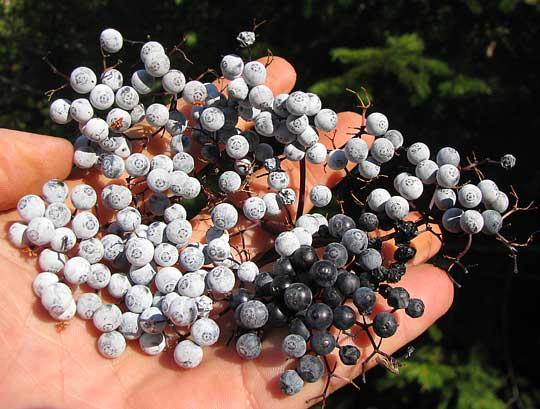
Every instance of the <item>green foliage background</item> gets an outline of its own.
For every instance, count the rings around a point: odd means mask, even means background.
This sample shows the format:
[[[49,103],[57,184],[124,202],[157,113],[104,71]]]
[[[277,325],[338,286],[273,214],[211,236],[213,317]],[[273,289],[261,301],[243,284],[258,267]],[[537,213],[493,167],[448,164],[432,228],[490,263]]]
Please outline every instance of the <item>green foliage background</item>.
[[[52,124],[48,118],[45,91],[62,83],[40,59],[49,52],[54,65],[68,72],[79,64],[99,69],[100,57],[97,39],[102,28],[116,27],[130,40],[156,39],[171,47],[187,35],[186,53],[197,63],[193,67],[179,60],[175,62],[188,76],[195,77],[209,67],[218,68],[219,56],[236,50],[235,33],[251,27],[253,17],[270,21],[261,27],[254,55],[264,55],[267,49],[288,59],[298,69],[298,89],[309,89],[323,95],[324,104],[339,110],[351,109],[356,101],[344,89],[366,87],[374,101],[374,108],[389,115],[391,126],[401,130],[409,141],[427,141],[434,150],[449,144],[465,152],[494,157],[512,151],[520,160],[513,173],[496,175],[507,188],[512,182],[524,202],[537,198],[540,185],[540,168],[537,163],[539,120],[539,58],[540,3],[536,0],[466,0],[444,1],[414,0],[328,0],[225,2],[201,0],[145,1],[88,0],[84,1],[2,0],[0,12],[0,126],[68,137],[75,133]],[[418,349],[399,376],[387,374],[381,368],[371,371],[361,393],[347,387],[330,398],[329,408],[411,408],[470,409],[536,408],[540,407],[539,351],[538,243],[523,251],[519,263],[520,273],[515,276],[505,250],[489,241],[479,241],[469,259],[480,264],[469,275],[455,274],[464,287],[456,292],[456,301],[451,311],[413,345]],[[513,231],[521,240],[540,223],[537,211],[513,223]],[[122,67],[125,71],[132,63],[126,60]]]

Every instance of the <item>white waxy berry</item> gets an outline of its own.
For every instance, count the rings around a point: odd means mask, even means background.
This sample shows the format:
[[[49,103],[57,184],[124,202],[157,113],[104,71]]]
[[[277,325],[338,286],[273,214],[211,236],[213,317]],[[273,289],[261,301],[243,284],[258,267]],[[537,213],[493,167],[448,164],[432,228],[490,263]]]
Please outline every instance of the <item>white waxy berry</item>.
[[[170,173],[163,169],[158,168],[150,171],[146,177],[146,181],[149,189],[150,189],[154,192],[163,192],[169,189],[170,185]]]
[[[309,120],[306,114],[298,116],[290,114],[286,119],[285,124],[288,131],[294,135],[299,135],[306,131],[309,126]],[[289,138],[292,139],[286,142],[289,143],[295,139]]]
[[[464,213],[465,212],[461,209],[453,207],[449,209],[444,212],[442,218],[442,222],[444,229],[451,233],[458,233],[462,232],[460,221],[461,218]]]
[[[36,296],[40,298],[44,289],[48,286],[52,284],[58,283],[59,279],[58,275],[54,273],[50,272],[41,272],[34,278],[32,286],[33,286],[33,290]]]
[[[325,145],[317,142],[310,147],[306,150],[306,159],[311,163],[316,164],[320,164],[324,162],[327,156],[327,150]]]
[[[96,152],[96,149],[92,146],[83,146],[81,147],[77,147],[74,152],[73,158],[73,162],[76,167],[80,169],[89,169],[98,163],[99,158]]]
[[[178,260],[179,255],[178,254],[178,249],[174,246],[168,243],[162,243],[155,247],[154,254],[154,260],[157,265],[164,267],[169,267],[174,265]]]
[[[19,215],[24,221],[28,222],[35,218],[44,216],[46,210],[44,201],[40,197],[36,195],[31,194],[23,196],[18,202],[17,205],[17,210]]]
[[[238,267],[236,272],[238,279],[244,282],[253,282],[259,273],[259,268],[254,262],[248,261],[246,262],[242,262]]]
[[[41,294],[41,302],[44,308],[49,312],[54,314],[59,315],[65,312],[70,306],[73,300],[73,298],[71,290],[66,284],[57,282],[59,283],[53,283],[43,288]]]
[[[285,107],[287,111],[291,114],[299,116],[307,113],[309,106],[310,100],[309,96],[305,93],[301,91],[295,91],[289,95],[285,102]]]
[[[289,95],[289,94],[284,93],[282,94],[278,94],[274,99],[272,109],[273,107],[273,112],[277,115],[283,118],[286,118],[289,114],[289,113],[286,107],[286,100],[288,99]]]
[[[121,133],[127,131],[131,126],[131,115],[126,111],[122,109],[118,108],[114,108],[107,113],[106,121],[110,129],[114,132]]]
[[[111,68],[101,74],[101,83],[106,85],[110,87],[113,91],[117,91],[123,84],[123,77],[122,73],[118,70]]]
[[[214,262],[221,262],[231,256],[231,250],[230,246],[227,241],[219,239],[215,239],[210,241],[205,249],[206,255]]]
[[[158,334],[162,332],[165,328],[167,324],[167,320],[160,309],[154,306],[151,306],[142,312],[139,317],[139,324],[143,331],[148,334]]]
[[[181,327],[185,326],[190,325],[194,322],[197,316],[197,308],[194,299],[189,297],[180,295],[171,300],[168,306],[166,314],[169,319],[176,325]]]
[[[120,177],[123,173],[125,169],[125,165],[124,160],[120,157],[114,154],[108,154],[101,157],[101,170],[104,176],[110,179],[115,179]]]
[[[332,192],[327,186],[323,185],[316,185],[311,188],[310,193],[310,199],[315,207],[325,207],[331,202],[332,198]]]
[[[495,210],[502,214],[507,210],[509,205],[509,201],[508,197],[504,192],[500,191],[497,194],[497,198],[494,202],[490,202],[486,203],[486,208],[491,210]]]
[[[277,129],[278,125],[277,118],[272,115],[270,111],[262,111],[254,118],[255,124],[255,130],[263,136],[270,137],[274,134]]]
[[[485,210],[482,214],[483,219],[484,223],[482,230],[483,233],[489,235],[495,235],[499,232],[503,225],[504,221],[501,214],[495,210]]]
[[[165,350],[167,344],[165,336],[161,333],[151,334],[145,333],[140,336],[139,341],[139,345],[142,351],[148,355],[154,356],[159,354]]]
[[[404,179],[409,176],[413,176],[410,173],[406,172],[401,172],[394,177],[393,184],[394,189],[398,192],[399,192],[399,187],[403,179]]]
[[[89,262],[85,259],[81,257],[77,256],[70,259],[65,263],[63,271],[64,276],[65,280],[71,284],[78,285],[85,283],[91,271],[91,266]]]
[[[265,203],[266,207],[266,214],[271,215],[277,215],[281,214],[281,205],[279,200],[277,194],[273,192],[270,192],[266,194],[262,198]]]
[[[379,176],[381,167],[379,163],[371,157],[369,156],[367,159],[358,163],[358,171],[360,175],[364,178],[369,180]]]
[[[146,110],[145,117],[150,125],[159,128],[165,126],[169,118],[169,112],[166,106],[158,103],[154,103],[147,107]]]
[[[136,107],[139,103],[139,93],[133,87],[129,86],[124,86],[116,91],[115,101],[118,106],[123,109],[129,111]]]
[[[242,76],[246,82],[250,87],[254,87],[260,85],[261,85],[265,82],[267,75],[267,71],[264,65],[257,61],[250,61],[243,66]]]
[[[135,237],[128,240],[125,247],[125,255],[130,264],[134,266],[141,267],[149,263],[153,259],[154,253],[154,246],[150,240],[142,238]]]
[[[78,239],[85,240],[94,237],[98,232],[100,227],[100,223],[95,215],[89,212],[83,212],[76,214],[72,221],[72,229]]]
[[[288,187],[290,182],[290,178],[287,172],[280,170],[275,170],[277,171],[272,171],[268,174],[267,179],[267,183],[269,188],[278,191]]]
[[[97,199],[97,195],[94,189],[89,185],[84,184],[80,184],[73,188],[70,195],[70,199],[73,205],[76,209],[83,210],[88,210],[92,208],[96,203]]]
[[[38,259],[38,263],[42,271],[46,271],[50,272],[57,273],[63,268],[65,264],[68,259],[66,255],[46,248],[41,251]]]
[[[457,197],[454,190],[446,188],[436,188],[434,199],[436,207],[440,210],[446,210],[454,207],[457,199]]]
[[[127,232],[134,231],[141,223],[142,218],[140,212],[136,209],[132,207],[127,207],[117,213],[117,221],[122,229],[123,231]]]
[[[337,125],[338,119],[337,114],[333,110],[325,108],[320,110],[316,115],[314,119],[314,123],[317,128],[325,132],[329,132],[335,129]]]
[[[436,178],[438,186],[445,188],[452,188],[456,187],[460,179],[460,172],[458,168],[453,165],[449,164],[441,165],[437,173]]]
[[[411,164],[416,165],[422,161],[429,159],[430,155],[430,151],[428,146],[421,142],[416,142],[410,146],[407,150],[407,158]]]
[[[228,156],[234,159],[242,159],[248,154],[249,150],[249,143],[247,139],[242,135],[233,135],[227,140],[225,148]]]
[[[216,107],[210,107],[203,110],[200,116],[199,121],[202,127],[209,132],[216,132],[224,127],[225,121],[225,116],[222,110]]]
[[[350,139],[347,143],[344,148],[344,152],[347,159],[352,162],[357,164],[367,159],[369,151],[368,145],[363,139],[354,137]]]
[[[296,162],[302,160],[305,156],[305,151],[299,145],[292,143],[290,143],[285,146],[284,150],[284,154],[287,159],[291,161],[295,161]]]
[[[462,215],[460,219],[460,226],[463,231],[468,234],[476,234],[482,231],[484,224],[484,220],[481,213],[475,210],[466,210]]]
[[[139,70],[134,72],[131,78],[131,85],[139,94],[144,95],[150,93],[154,84],[155,79],[145,70]]]
[[[347,249],[350,252],[357,255],[367,248],[368,244],[368,238],[366,233],[359,229],[353,228],[348,230],[343,233],[342,239],[342,243]]]
[[[149,41],[144,44],[141,48],[140,53],[140,58],[143,62],[144,63],[149,55],[156,52],[163,54],[165,54],[165,50],[163,46],[159,42],[155,41]]]
[[[195,103],[199,104],[204,102],[208,96],[208,91],[204,84],[199,81],[192,80],[186,83],[182,95],[186,103],[191,104]]]
[[[388,128],[388,120],[386,116],[382,113],[374,112],[367,116],[366,121],[366,132],[372,135],[377,136],[382,136],[387,132]]]
[[[481,203],[482,199],[482,195],[481,191],[477,186],[470,184],[466,184],[459,189],[458,196],[458,200],[461,205],[467,209],[471,209],[477,207]]]
[[[139,318],[140,314],[137,314],[130,311],[122,313],[122,320],[118,330],[126,339],[130,340],[134,340],[140,338],[143,332],[139,324]]]
[[[77,313],[82,319],[87,320],[92,319],[94,313],[98,308],[102,306],[101,298],[97,294],[93,293],[82,293],[78,298],[76,303],[77,307]]]
[[[79,243],[77,255],[87,260],[91,264],[97,263],[102,260],[104,255],[105,251],[103,244],[99,239],[93,238],[83,240]]]
[[[70,111],[71,101],[67,99],[57,99],[52,102],[50,106],[49,113],[51,120],[56,123],[61,125],[69,123],[71,120]]]
[[[119,52],[122,48],[123,44],[123,38],[120,32],[113,28],[109,28],[102,31],[100,35],[100,44],[104,51],[110,53],[115,53]]]
[[[328,154],[327,163],[328,167],[333,170],[341,170],[345,169],[348,163],[348,160],[345,153],[342,149],[334,149]]]
[[[45,217],[35,217],[30,221],[26,230],[25,231],[25,235],[29,242],[37,246],[42,246],[49,243],[53,237],[55,228],[52,221]]]
[[[390,193],[385,189],[381,188],[377,188],[372,191],[368,196],[367,200],[367,204],[372,210],[376,212],[380,212],[384,211],[386,203],[391,197]]]
[[[223,57],[220,63],[221,72],[224,77],[230,80],[234,80],[241,76],[244,68],[244,63],[241,57],[237,55],[233,54],[228,54]]]
[[[135,153],[130,155],[125,162],[125,168],[128,174],[133,177],[138,177],[145,176],[149,172],[150,166],[150,162],[146,156],[140,153]]]
[[[228,232],[220,229],[216,227],[212,227],[207,230],[207,231],[205,235],[206,244],[215,239],[220,239],[226,241],[228,243],[230,238]]]
[[[409,211],[409,204],[406,199],[400,196],[392,196],[385,204],[385,212],[390,219],[395,220],[402,220],[408,215]]]
[[[136,313],[140,313],[151,306],[153,297],[150,290],[147,286],[138,284],[129,288],[126,293],[124,297],[124,301],[127,308],[131,311]]]
[[[480,190],[482,195],[482,203],[486,204],[487,203],[492,203],[497,200],[497,196],[499,192],[499,188],[494,181],[488,179],[484,179],[477,184],[477,186]]]
[[[217,323],[213,320],[209,318],[201,318],[194,322],[191,328],[191,337],[195,343],[201,346],[210,346],[214,344],[218,341],[220,333],[220,329]]]
[[[154,280],[156,287],[161,293],[166,294],[170,293],[174,291],[179,281],[183,274],[175,267],[165,267],[160,269],[157,273]]]
[[[56,229],[50,243],[51,249],[56,252],[60,252],[65,253],[72,249],[77,243],[77,239],[75,235],[71,229],[64,227],[56,228]]]
[[[174,220],[179,219],[185,220],[187,217],[187,213],[185,207],[178,203],[176,203],[166,208],[164,214],[164,219],[166,223],[169,223]]]
[[[165,231],[168,240],[174,244],[178,245],[183,246],[187,244],[192,235],[192,227],[188,220],[181,220],[177,219],[167,224]]]
[[[189,340],[183,340],[176,345],[174,352],[174,359],[178,366],[182,367],[187,369],[197,367],[202,361],[203,356],[203,352],[202,348],[193,342]]]
[[[71,103],[70,110],[70,115],[72,119],[81,124],[85,124],[87,122],[93,117],[94,113],[92,106],[89,101],[85,98],[78,98]]]
[[[299,239],[300,245],[306,245],[311,246],[313,239],[312,234],[306,229],[302,227],[296,227],[291,230],[297,237]]]
[[[257,197],[250,197],[244,201],[243,206],[243,213],[245,217],[252,221],[261,220],[265,216],[266,212],[266,207],[265,203],[261,198]]]
[[[396,130],[389,130],[384,134],[384,138],[390,140],[393,145],[395,150],[396,150],[403,146],[404,138],[400,131]]]
[[[201,186],[200,182],[197,178],[193,177],[188,177],[188,179],[186,180],[184,188],[182,190],[182,196],[186,199],[192,199],[196,198],[199,194],[201,190]]]
[[[188,297],[193,298],[200,296],[204,293],[205,289],[205,281],[203,276],[197,272],[188,272],[179,279],[177,285],[177,291],[180,295]]]
[[[119,299],[125,296],[125,295],[131,286],[128,276],[125,274],[120,273],[116,273],[111,275],[109,282],[107,286],[107,290],[112,297]]]
[[[319,228],[319,222],[316,217],[312,214],[305,214],[298,218],[295,224],[296,227],[300,227],[304,228],[313,235],[314,234],[318,232]]]
[[[215,227],[223,230],[227,230],[233,228],[236,224],[238,220],[238,213],[235,207],[228,203],[221,203],[216,205],[212,211],[211,214],[212,221]]]
[[[156,274],[154,267],[152,264],[149,263],[142,266],[131,266],[129,270],[129,277],[133,284],[148,285],[152,282]]]
[[[439,166],[443,165],[448,164],[458,167],[460,163],[460,156],[459,152],[455,149],[451,147],[444,147],[438,151],[436,157],[436,161]]]
[[[206,276],[206,282],[210,290],[222,294],[227,293],[231,291],[234,287],[235,282],[235,278],[234,274],[231,269],[225,266],[217,266],[208,272]]]
[[[314,116],[321,110],[322,104],[321,100],[320,99],[317,94],[311,93],[306,93],[309,99],[308,105],[308,109],[306,113],[306,115],[310,116]]]
[[[219,176],[218,183],[220,189],[225,193],[231,193],[236,191],[240,189],[242,181],[240,175],[233,171],[225,171]]]
[[[58,321],[66,321],[70,320],[75,316],[76,312],[76,304],[74,299],[71,299],[70,303],[67,309],[62,313],[58,314],[52,311],[49,311],[50,316],[54,319]]]
[[[11,244],[18,248],[23,248],[28,246],[28,241],[25,234],[27,228],[26,224],[15,222],[10,227],[8,233],[8,237]]]
[[[250,104],[255,108],[261,110],[269,110],[273,105],[273,94],[271,89],[265,85],[257,85],[250,90],[248,96]]]
[[[300,242],[297,236],[293,232],[287,231],[289,232],[283,232],[279,234],[275,240],[274,245],[276,251],[280,256],[284,257],[288,257],[292,255],[300,246]]]
[[[105,265],[100,263],[96,263],[91,265],[91,271],[88,276],[87,280],[87,284],[92,288],[97,290],[107,287],[111,278],[111,274],[110,269]]]
[[[168,56],[164,53],[158,52],[153,52],[146,56],[144,61],[145,69],[150,75],[154,77],[159,78],[163,77],[170,69],[170,60]]]
[[[117,358],[125,351],[126,345],[126,341],[124,337],[120,332],[116,331],[112,331],[101,334],[97,342],[99,353],[106,358],[112,359]]]
[[[172,69],[167,72],[162,78],[162,85],[164,89],[167,93],[173,94],[177,94],[183,91],[186,83],[186,79],[184,74],[180,70]]]
[[[101,196],[103,204],[107,207],[118,211],[123,209],[129,206],[132,201],[132,194],[130,190],[125,186],[117,185],[107,185],[102,191]]]
[[[236,78],[231,81],[227,86],[227,93],[230,99],[239,101],[243,101],[247,98],[250,93],[248,86],[243,78]],[[256,109],[250,103],[249,108],[254,109]],[[248,108],[248,107],[241,106],[244,108]],[[239,114],[242,115],[242,110]]]
[[[415,175],[425,184],[434,184],[436,181],[436,176],[439,168],[437,164],[433,161],[428,159],[420,162],[416,166],[415,171]]]
[[[421,197],[423,190],[423,183],[418,177],[414,176],[406,176],[401,182],[399,188],[400,195],[407,200],[415,200]]]
[[[102,84],[98,84],[91,91],[89,96],[89,100],[92,106],[98,110],[105,110],[111,107],[115,101],[115,97],[114,92],[108,85]]]
[[[393,158],[395,150],[392,142],[385,138],[377,138],[373,143],[370,151],[371,155],[377,162],[381,163],[385,163],[389,161]]]
[[[84,126],[82,130],[83,135],[87,137],[90,141],[98,143],[108,138],[109,134],[109,126],[106,121],[100,118],[91,118]]]
[[[151,160],[151,170],[156,169],[158,168],[166,170],[168,172],[172,172],[174,168],[174,165],[172,159],[168,156],[164,154],[154,156]]]
[[[80,94],[87,94],[96,86],[97,82],[97,78],[94,72],[90,68],[86,67],[78,67],[71,72],[70,77],[70,85],[74,91]]]

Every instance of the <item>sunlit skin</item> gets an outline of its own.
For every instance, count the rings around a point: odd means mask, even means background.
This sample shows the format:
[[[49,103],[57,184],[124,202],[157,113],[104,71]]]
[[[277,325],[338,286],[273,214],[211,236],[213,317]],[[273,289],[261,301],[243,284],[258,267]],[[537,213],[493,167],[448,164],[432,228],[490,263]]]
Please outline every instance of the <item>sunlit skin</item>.
[[[53,137],[0,129],[0,278],[0,408],[122,408],[161,409],[177,407],[194,408],[298,408],[311,406],[305,401],[323,392],[325,380],[306,385],[300,393],[289,398],[279,391],[279,377],[285,369],[294,368],[294,362],[286,360],[280,349],[283,331],[272,331],[265,335],[262,356],[252,361],[244,361],[237,357],[234,345],[225,346],[231,332],[227,315],[222,324],[222,334],[217,345],[204,349],[204,360],[197,369],[181,370],[174,362],[171,350],[154,357],[144,355],[136,342],[129,342],[125,353],[116,360],[105,359],[97,352],[96,341],[99,333],[91,324],[76,317],[60,331],[31,290],[32,281],[39,271],[35,257],[14,248],[7,240],[7,231],[11,223],[20,219],[14,208],[21,195],[39,193],[43,183],[52,178],[69,179],[70,187],[82,181],[96,186],[98,190],[109,181],[96,175],[72,171],[73,148],[68,141]],[[413,319],[400,312],[396,313],[399,325],[396,335],[383,341],[381,350],[390,353],[409,343],[426,330],[449,309],[453,298],[453,287],[445,272],[425,262],[440,249],[440,241],[430,233],[418,236],[413,242],[417,252],[400,284],[408,290],[412,297],[421,298],[427,307],[422,318]],[[276,56],[268,68],[267,84],[275,94],[292,91],[297,76],[292,65]],[[305,212],[310,209],[309,186],[323,184],[333,187],[346,175],[344,171],[323,170],[323,165],[307,165]],[[273,235],[259,228],[252,228],[244,233],[244,243],[252,258],[271,247]],[[341,146],[362,123],[361,115],[350,112],[339,113],[339,123],[334,143]],[[361,372],[361,364],[353,367],[338,366],[336,372],[341,378],[332,378],[330,392],[341,387]],[[194,232],[192,241],[202,240],[209,225],[208,214],[201,214],[193,220]],[[340,342],[356,343],[365,358],[372,350],[366,335],[355,338],[340,337]],[[150,156],[167,149],[167,137],[155,139],[146,149]],[[291,177],[291,186],[297,189],[300,184],[298,164],[284,163]],[[253,178],[249,189],[261,193],[266,192],[265,178]],[[322,134],[321,141],[331,148],[330,135]],[[389,310],[388,306],[379,303],[375,311]],[[385,255],[391,255],[392,243],[385,246]],[[231,241],[240,246],[240,234]],[[291,214],[294,220],[296,206],[291,206]],[[218,79],[217,85],[221,88],[226,82]],[[240,220],[239,226],[249,225],[245,220]],[[242,122],[239,126],[245,129],[249,124]],[[336,362],[335,356],[330,356],[330,363]],[[110,215],[104,212],[100,216],[105,219]],[[370,143],[373,137],[363,136]],[[204,165],[198,162],[196,170]],[[197,158],[195,149],[190,153]],[[182,107],[185,113],[190,107]]]

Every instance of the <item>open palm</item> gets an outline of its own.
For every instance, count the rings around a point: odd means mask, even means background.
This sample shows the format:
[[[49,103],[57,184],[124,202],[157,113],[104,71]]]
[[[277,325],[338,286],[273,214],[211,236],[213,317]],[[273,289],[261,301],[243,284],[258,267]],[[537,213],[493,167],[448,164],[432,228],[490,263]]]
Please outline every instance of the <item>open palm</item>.
[[[60,332],[32,292],[32,281],[39,272],[36,258],[14,248],[7,240],[7,231],[11,223],[20,219],[13,209],[20,195],[38,193],[43,183],[52,178],[66,178],[71,172],[72,147],[67,141],[51,137],[0,129],[0,211],[0,292],[0,407],[5,408],[177,408],[299,408],[307,406],[306,400],[321,393],[325,380],[306,385],[299,394],[288,398],[279,391],[279,377],[285,368],[295,365],[281,353],[279,330],[265,337],[261,357],[252,361],[242,361],[232,346],[225,345],[231,331],[224,316],[220,343],[204,349],[205,356],[200,367],[184,371],[174,363],[171,350],[152,357],[143,354],[136,343],[129,343],[125,353],[119,359],[107,360],[98,353],[96,342],[99,333],[90,322],[75,318]],[[390,353],[405,345],[423,332],[451,306],[454,288],[443,271],[425,263],[440,247],[439,240],[430,234],[423,234],[412,241],[418,251],[402,281],[412,296],[420,298],[425,302],[426,312],[421,318],[413,320],[400,312],[396,313],[400,326],[395,336],[384,341],[381,349]],[[267,83],[275,94],[291,91],[296,78],[294,70],[286,61],[276,57],[268,69]],[[273,246],[271,234],[257,227],[244,233],[245,244],[252,258]],[[317,184],[335,185],[344,175],[343,171],[323,171],[322,166],[307,165],[307,187]],[[361,125],[361,115],[350,113],[340,113],[335,143],[339,146],[348,138],[352,128]],[[201,241],[208,226],[207,215],[201,214],[193,220],[193,241]],[[360,373],[361,364],[353,367],[338,366],[337,374],[351,379]],[[363,336],[354,340],[342,338],[344,342],[357,344],[366,358],[372,348]],[[284,166],[290,174],[292,187],[299,187],[299,175],[294,164],[286,162]],[[84,182],[99,186],[110,182],[93,175],[82,175]],[[166,147],[166,137],[149,145],[148,152],[155,154]],[[250,187],[253,191],[266,192],[266,187],[262,179],[253,178]],[[332,378],[331,391],[344,385],[345,379]],[[327,135],[321,135],[321,141],[331,148],[331,142]],[[72,175],[70,185],[77,183],[77,175]],[[247,224],[241,220],[239,226]]]

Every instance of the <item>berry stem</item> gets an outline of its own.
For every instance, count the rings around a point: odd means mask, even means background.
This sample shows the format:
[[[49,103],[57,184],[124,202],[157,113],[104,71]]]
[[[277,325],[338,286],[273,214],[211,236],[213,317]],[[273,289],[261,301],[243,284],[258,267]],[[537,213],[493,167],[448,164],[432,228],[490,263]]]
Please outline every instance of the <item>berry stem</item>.
[[[300,162],[299,164],[300,168],[300,184],[299,199],[296,216],[296,220],[298,220],[298,218],[302,216],[304,209],[304,203],[306,184],[306,165],[305,158],[303,158]]]

